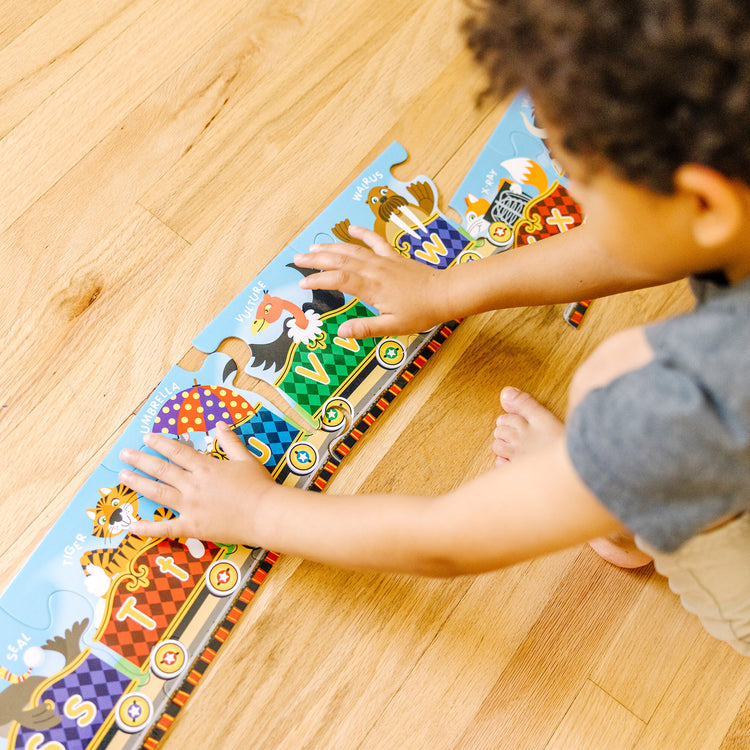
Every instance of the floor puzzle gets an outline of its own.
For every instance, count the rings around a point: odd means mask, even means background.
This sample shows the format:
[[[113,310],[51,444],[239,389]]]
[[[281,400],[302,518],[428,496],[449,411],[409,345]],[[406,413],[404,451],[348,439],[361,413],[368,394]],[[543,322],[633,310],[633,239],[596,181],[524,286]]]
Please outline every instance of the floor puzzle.
[[[295,251],[324,240],[347,239],[350,222],[378,229],[400,253],[439,268],[481,257],[494,249],[490,243],[472,238],[440,213],[435,185],[425,176],[403,184],[392,177],[390,169],[408,154],[395,142],[286,248],[196,338],[193,345],[206,356],[197,372],[172,367],[0,597],[0,633],[7,645],[0,657],[0,740],[10,749],[156,748],[277,557],[272,551],[189,539],[150,539],[127,533],[135,518],[164,518],[172,514],[118,482],[120,449],[127,446],[143,449],[146,432],[161,432],[220,459],[225,458],[213,435],[217,420],[226,421],[279,483],[320,491],[363,433],[403,389],[457,325],[454,321],[419,335],[358,341],[337,337],[338,324],[349,317],[378,314],[365,303],[335,291],[304,291],[297,283],[307,271],[293,265]],[[238,363],[217,348],[228,337],[243,340],[249,349],[245,374],[271,386],[298,417],[294,420],[256,392],[235,386]]]
[[[583,218],[581,210],[567,191],[567,178],[549,151],[544,130],[535,125],[533,102],[524,92],[516,96],[449,204],[463,217],[462,227],[473,239],[486,238],[499,252],[522,246],[570,229],[582,223]],[[564,314],[566,322],[577,328],[590,304],[588,300],[568,305]]]
[[[458,228],[440,211],[434,182],[422,175],[407,183],[394,179],[391,168],[407,159],[405,148],[394,142],[263,269],[192,342],[203,362],[194,372],[173,366],[142,406],[99,466],[95,469],[0,598],[0,635],[7,647],[0,654],[0,742],[9,750],[83,750],[87,748],[156,748],[276,560],[273,551],[188,538],[173,540],[144,538],[128,533],[129,524],[136,518],[167,518],[172,512],[140,496],[118,480],[120,450],[127,446],[144,450],[143,436],[151,431],[171,436],[221,460],[226,459],[215,438],[215,422],[226,421],[278,483],[321,492],[341,461],[458,325],[456,320],[417,335],[358,340],[338,337],[337,328],[345,319],[378,314],[367,304],[341,292],[302,290],[297,282],[310,271],[294,266],[294,255],[321,241],[350,241],[350,224],[374,228],[401,254],[440,269],[532,242],[582,221],[534,123],[531,103],[521,95],[512,105],[451,203],[465,219]],[[248,348],[241,365],[220,349],[224,341],[237,339]],[[242,382],[271,389],[275,402],[235,383],[243,366]]]

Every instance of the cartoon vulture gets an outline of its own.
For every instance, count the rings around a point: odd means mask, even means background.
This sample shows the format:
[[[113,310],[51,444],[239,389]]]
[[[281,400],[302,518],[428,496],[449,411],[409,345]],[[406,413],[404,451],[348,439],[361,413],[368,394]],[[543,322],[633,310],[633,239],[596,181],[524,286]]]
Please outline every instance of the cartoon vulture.
[[[312,290],[312,301],[303,303],[301,307],[288,300],[265,293],[257,308],[256,316],[251,325],[251,331],[254,336],[271,326],[278,325],[279,337],[267,344],[251,344],[251,367],[261,366],[264,371],[270,367],[277,371],[283,368],[290,350],[294,344],[305,344],[312,348],[317,340],[323,337],[321,316],[344,306],[345,300],[343,293],[331,290]],[[286,265],[303,275],[307,276],[319,272],[312,269],[302,269],[291,263]]]
[[[428,182],[420,181],[409,185],[406,189],[417,203],[410,203],[406,198],[385,186],[377,186],[371,189],[366,202],[375,216],[374,231],[382,236],[391,244],[400,233],[404,232],[419,240],[418,228],[423,234],[428,234],[424,222],[430,218],[436,207],[436,196],[432,187]],[[351,237],[349,230],[350,223],[347,218],[332,228],[333,233],[340,241],[364,245],[364,243]]]

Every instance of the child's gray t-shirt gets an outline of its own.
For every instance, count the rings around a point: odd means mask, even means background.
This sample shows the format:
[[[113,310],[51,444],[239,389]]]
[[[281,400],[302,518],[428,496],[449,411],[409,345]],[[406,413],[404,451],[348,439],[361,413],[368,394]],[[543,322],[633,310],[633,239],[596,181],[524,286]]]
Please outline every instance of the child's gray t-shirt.
[[[659,550],[669,553],[716,520],[730,513],[750,510],[750,278],[732,287],[707,279],[691,281],[697,304],[692,312],[646,327],[646,337],[654,352],[654,361],[589,393],[571,414],[567,426],[567,446],[575,470],[592,492],[628,529]]]

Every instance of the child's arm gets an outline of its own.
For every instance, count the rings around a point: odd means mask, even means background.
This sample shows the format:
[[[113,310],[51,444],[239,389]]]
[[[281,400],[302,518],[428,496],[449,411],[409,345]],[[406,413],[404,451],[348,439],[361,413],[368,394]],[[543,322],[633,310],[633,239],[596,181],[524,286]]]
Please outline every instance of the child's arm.
[[[445,321],[489,310],[511,307],[561,303],[604,296],[677,280],[670,278],[651,278],[614,262],[591,237],[585,224],[570,231],[482,260],[459,265],[444,271],[439,271],[400,256],[385,240],[374,232],[360,227],[349,227],[352,236],[367,243],[374,252],[357,245],[335,243],[313,246],[312,252],[295,256],[295,263],[301,267],[320,269],[322,273],[309,275],[299,285],[308,289],[337,289],[353,295],[375,306],[381,313],[379,317],[346,321],[339,330],[340,335],[358,338],[423,331]]]
[[[343,567],[443,576],[490,570],[622,529],[621,525],[591,494],[577,476],[568,457],[563,438],[540,451],[482,475],[445,496],[433,497],[389,495],[333,496],[278,486],[232,432],[222,427],[219,441],[231,460],[223,462],[196,452],[182,443],[162,436],[149,435],[149,444],[173,463],[134,450],[123,451],[123,460],[162,481],[156,482],[129,471],[122,472],[120,479],[141,494],[180,512],[180,518],[156,523],[136,522],[130,532],[148,536],[196,537],[220,542],[250,544]]]

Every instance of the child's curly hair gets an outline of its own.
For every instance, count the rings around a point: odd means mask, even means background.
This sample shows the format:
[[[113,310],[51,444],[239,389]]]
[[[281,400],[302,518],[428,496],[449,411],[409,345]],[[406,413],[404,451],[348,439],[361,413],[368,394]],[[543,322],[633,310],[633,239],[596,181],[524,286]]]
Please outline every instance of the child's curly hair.
[[[491,90],[503,96],[519,86],[529,90],[545,117],[562,131],[565,148],[572,153],[608,163],[625,178],[664,193],[672,192],[675,169],[688,162],[710,166],[728,177],[750,182],[750,5],[743,0],[484,0],[466,26],[469,46],[488,71]]]

